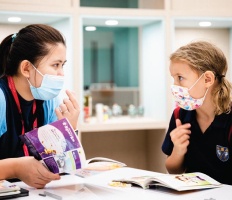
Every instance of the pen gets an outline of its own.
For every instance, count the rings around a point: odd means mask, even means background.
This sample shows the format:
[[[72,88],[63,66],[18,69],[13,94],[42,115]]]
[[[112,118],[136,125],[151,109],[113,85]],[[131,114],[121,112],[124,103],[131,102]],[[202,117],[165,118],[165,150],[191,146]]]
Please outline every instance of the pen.
[[[62,200],[62,196],[57,195],[47,191],[44,191],[44,195],[45,195],[58,200]]]

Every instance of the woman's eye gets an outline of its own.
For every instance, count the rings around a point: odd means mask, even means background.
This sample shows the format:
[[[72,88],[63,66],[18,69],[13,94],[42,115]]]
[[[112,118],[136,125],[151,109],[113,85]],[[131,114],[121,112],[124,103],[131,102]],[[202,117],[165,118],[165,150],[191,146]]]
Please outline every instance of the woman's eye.
[[[53,65],[53,66],[57,68],[58,67],[61,65],[58,63]]]

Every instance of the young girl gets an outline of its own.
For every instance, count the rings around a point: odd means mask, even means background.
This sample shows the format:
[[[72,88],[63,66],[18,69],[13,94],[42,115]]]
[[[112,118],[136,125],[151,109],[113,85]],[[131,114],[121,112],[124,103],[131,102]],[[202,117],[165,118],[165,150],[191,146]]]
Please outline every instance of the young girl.
[[[172,93],[178,107],[174,112],[171,118],[168,130],[162,146],[162,151],[168,156],[166,160],[166,167],[169,173],[198,172],[202,172],[208,175],[222,183],[232,184],[232,139],[230,139],[230,133],[232,126],[231,97],[231,85],[225,77],[228,68],[226,59],[222,51],[213,44],[204,41],[194,42],[180,48],[170,56],[170,72],[175,84],[171,86]]]
[[[52,180],[59,179],[59,175],[50,172],[38,161],[31,157],[26,146],[20,141],[19,136],[35,128],[65,117],[69,120],[74,129],[76,129],[79,112],[79,107],[73,93],[66,91],[68,98],[64,99],[61,105],[58,104],[57,97],[63,86],[64,78],[63,66],[66,61],[66,48],[64,39],[60,32],[50,26],[39,24],[33,24],[21,29],[18,33],[7,36],[2,42],[0,46],[0,116],[0,179],[13,178],[18,178],[30,185],[34,187],[40,188]],[[18,157],[28,156],[23,158]]]

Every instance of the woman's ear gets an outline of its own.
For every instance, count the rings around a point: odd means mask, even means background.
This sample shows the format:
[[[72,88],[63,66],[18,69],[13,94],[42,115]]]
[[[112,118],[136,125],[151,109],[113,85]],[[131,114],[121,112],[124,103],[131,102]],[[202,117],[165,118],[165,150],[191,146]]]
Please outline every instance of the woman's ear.
[[[29,78],[30,77],[29,72],[30,72],[31,64],[28,60],[23,60],[20,64],[19,71],[20,69],[20,72],[24,77]]]
[[[209,87],[214,84],[215,80],[215,76],[213,72],[211,71],[206,71],[204,74],[205,85],[208,87]]]

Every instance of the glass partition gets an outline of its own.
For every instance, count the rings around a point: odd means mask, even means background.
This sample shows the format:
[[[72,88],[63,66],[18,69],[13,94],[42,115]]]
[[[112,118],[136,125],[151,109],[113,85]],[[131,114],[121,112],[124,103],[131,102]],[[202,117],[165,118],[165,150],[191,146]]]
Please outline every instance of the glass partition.
[[[84,58],[84,88],[90,90],[93,101],[93,111],[95,111],[95,106],[98,102],[111,107],[115,104],[118,104],[122,109],[122,114],[126,114],[128,105],[132,104],[138,107],[139,101],[139,92],[138,88],[139,84],[138,69],[138,27],[121,27],[117,28],[111,27],[103,27],[97,26],[95,31],[86,31],[86,25],[83,30]]]
[[[160,95],[165,95],[164,85],[156,84],[151,84],[155,81],[162,82],[164,70],[164,27],[161,18],[132,18],[124,17],[113,18],[117,21],[117,25],[111,26],[104,25],[109,18],[105,16],[89,17],[82,18],[83,48],[83,81],[84,97],[92,96],[92,114],[95,115],[95,107],[98,103],[102,104],[111,109],[113,116],[115,105],[120,106],[122,115],[142,116],[153,117],[158,114],[156,111],[156,103],[150,103],[156,93],[152,91],[157,87]]]

